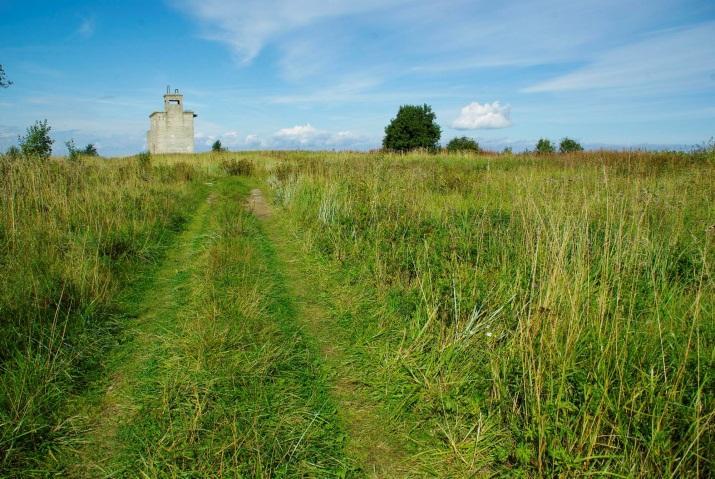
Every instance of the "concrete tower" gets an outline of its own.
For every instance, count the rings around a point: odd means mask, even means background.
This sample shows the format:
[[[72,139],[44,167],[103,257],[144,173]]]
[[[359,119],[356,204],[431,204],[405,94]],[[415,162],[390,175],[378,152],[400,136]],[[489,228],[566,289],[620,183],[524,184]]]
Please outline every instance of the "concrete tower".
[[[154,154],[169,153],[194,153],[194,119],[197,115],[190,111],[183,111],[183,98],[178,89],[171,93],[168,86],[164,99],[164,112],[153,112],[150,116],[150,128],[147,135],[147,142],[150,153]]]

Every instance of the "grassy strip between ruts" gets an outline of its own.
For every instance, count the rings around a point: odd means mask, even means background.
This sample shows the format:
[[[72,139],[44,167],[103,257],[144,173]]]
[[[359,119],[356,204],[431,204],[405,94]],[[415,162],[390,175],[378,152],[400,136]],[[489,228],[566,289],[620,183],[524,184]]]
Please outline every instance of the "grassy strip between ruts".
[[[469,469],[475,467],[471,460],[451,453],[449,440],[437,440],[434,435],[444,437],[448,432],[436,430],[424,418],[408,413],[403,403],[412,396],[414,386],[405,376],[404,366],[390,356],[401,348],[399,337],[395,342],[385,335],[385,325],[398,320],[389,308],[377,301],[379,294],[370,284],[357,282],[352,272],[339,267],[311,249],[311,239],[303,234],[295,217],[279,209],[266,228],[282,262],[294,296],[300,304],[302,324],[319,345],[331,380],[331,392],[339,405],[339,415],[348,432],[347,449],[370,477],[471,477]],[[482,442],[482,452],[489,447],[491,436],[487,430]],[[392,382],[395,390],[386,398],[385,382]]]
[[[102,467],[101,474],[130,475],[142,474],[147,477],[347,477],[357,471],[343,453],[344,434],[337,423],[335,406],[327,393],[322,369],[313,347],[302,336],[294,321],[294,309],[277,266],[274,252],[254,216],[243,209],[247,189],[240,180],[230,179],[219,182],[203,217],[196,217],[184,237],[183,251],[170,258],[169,266],[177,270],[153,292],[148,290],[143,306],[160,311],[138,319],[135,334],[142,342],[133,346],[133,358],[120,357],[115,376],[132,376],[120,402],[130,407],[116,410],[120,418],[113,439],[111,459]]]

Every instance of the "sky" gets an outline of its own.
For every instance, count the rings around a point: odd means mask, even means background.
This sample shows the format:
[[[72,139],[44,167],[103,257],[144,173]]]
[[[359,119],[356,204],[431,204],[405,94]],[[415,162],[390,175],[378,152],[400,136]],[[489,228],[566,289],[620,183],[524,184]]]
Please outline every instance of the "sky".
[[[430,104],[436,113],[444,143],[456,136],[474,137],[486,148],[531,149],[539,138],[574,138],[589,147],[681,147],[703,143],[715,135],[715,3],[711,0],[533,0],[529,1],[395,0],[175,0],[72,1],[0,0],[0,62],[13,85],[0,91],[0,151],[9,147],[36,120],[47,119],[52,128],[56,154],[65,154],[64,141],[73,138],[78,145],[94,142],[103,156],[132,154],[145,149],[150,112],[163,109],[162,96],[168,85],[184,93],[186,108],[196,112],[196,150],[207,150],[216,138],[233,150],[280,149],[364,150],[379,147],[388,122],[403,104]]]

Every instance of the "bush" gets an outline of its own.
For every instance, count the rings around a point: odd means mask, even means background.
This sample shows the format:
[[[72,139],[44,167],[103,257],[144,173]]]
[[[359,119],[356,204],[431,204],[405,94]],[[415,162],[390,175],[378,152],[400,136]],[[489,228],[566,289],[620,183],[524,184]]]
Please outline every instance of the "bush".
[[[234,176],[250,176],[253,172],[253,163],[248,160],[244,159],[238,160],[233,159],[229,160],[222,161],[222,167],[227,174]]]
[[[441,128],[436,122],[436,116],[429,105],[420,106],[410,105],[404,105],[400,107],[396,117],[392,119],[385,129],[385,136],[383,140],[383,148],[390,150],[402,152],[422,148],[432,150],[437,150],[441,134]]]
[[[562,153],[565,153],[583,151],[583,147],[576,141],[570,138],[566,137],[561,140],[559,147],[559,151]]]
[[[83,155],[90,156],[98,156],[98,152],[94,144],[90,143],[85,148],[82,152]]]
[[[225,151],[221,144],[220,140],[216,140],[212,145],[212,151],[215,152],[220,152]]]
[[[537,143],[536,148],[536,152],[540,154],[547,154],[555,152],[555,148],[553,144],[549,140],[545,138],[541,138]]]
[[[23,155],[27,157],[36,157],[42,159],[49,159],[52,152],[52,145],[54,142],[49,135],[51,128],[48,124],[46,120],[41,121],[36,121],[35,124],[27,128],[26,136],[19,138],[20,146]]]
[[[19,148],[17,146],[11,145],[6,151],[5,156],[10,160],[16,160],[20,157],[21,153]]]
[[[456,137],[449,141],[446,147],[447,151],[451,152],[468,151],[478,152],[481,151],[478,142],[474,139],[464,136],[462,137]]]
[[[65,145],[68,151],[68,160],[72,162],[77,162],[80,158],[80,154],[81,152],[77,149],[75,145],[74,140],[70,139],[69,141],[65,142]]]

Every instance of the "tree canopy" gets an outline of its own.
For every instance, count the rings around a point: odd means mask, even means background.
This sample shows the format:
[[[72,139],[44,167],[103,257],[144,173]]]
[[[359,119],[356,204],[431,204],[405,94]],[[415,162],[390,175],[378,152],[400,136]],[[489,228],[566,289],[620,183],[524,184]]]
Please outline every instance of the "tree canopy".
[[[8,88],[9,86],[13,84],[13,82],[8,80],[5,72],[2,65],[0,65],[0,88]]]
[[[583,147],[576,140],[566,137],[561,140],[559,147],[559,151],[562,153],[575,152],[579,151],[583,151]]]
[[[41,121],[36,121],[35,124],[27,128],[26,136],[19,138],[21,153],[26,157],[35,157],[43,159],[48,159],[51,155],[53,141],[49,134],[51,129],[46,120]]]
[[[399,151],[407,151],[421,148],[433,150],[438,148],[442,128],[436,122],[436,116],[429,105],[420,106],[412,105],[404,105],[400,107],[396,117],[392,119],[385,129],[385,136],[383,140],[383,147],[388,150]]]
[[[537,143],[536,148],[536,152],[542,154],[552,153],[555,152],[555,148],[551,141],[545,138],[541,138]]]
[[[449,141],[446,147],[447,150],[451,152],[468,151],[479,152],[480,148],[478,142],[474,139],[464,136],[462,137],[456,137]]]

